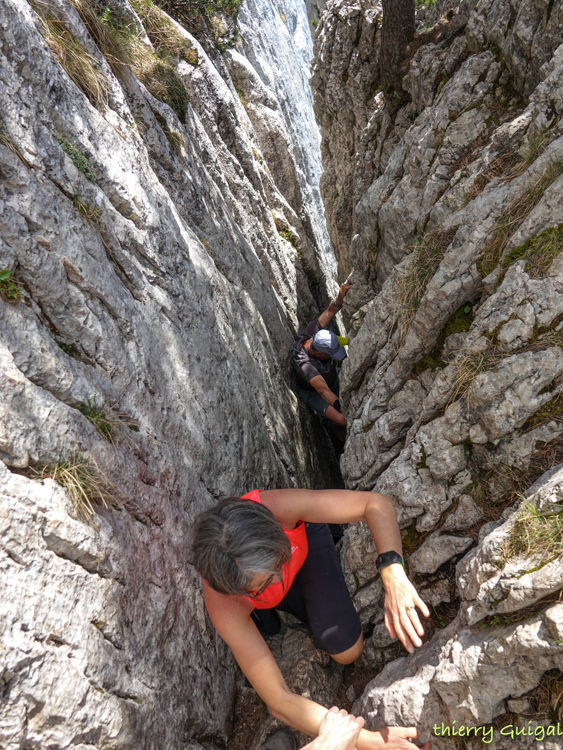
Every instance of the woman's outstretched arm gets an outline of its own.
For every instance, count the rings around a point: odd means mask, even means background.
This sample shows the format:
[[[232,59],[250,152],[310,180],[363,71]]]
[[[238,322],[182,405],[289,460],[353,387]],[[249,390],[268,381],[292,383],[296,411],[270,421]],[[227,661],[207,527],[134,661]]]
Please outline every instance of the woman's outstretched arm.
[[[379,493],[344,490],[312,490],[286,489],[261,492],[261,500],[274,514],[283,527],[293,529],[299,520],[320,523],[347,523],[361,521],[368,522],[379,555],[393,550],[402,555],[402,541],[394,507],[390,498]],[[414,648],[422,645],[421,637],[424,633],[415,606],[428,618],[429,614],[427,606],[420,598],[399,562],[380,569],[385,591],[385,622],[391,637],[398,637],[407,650],[412,653]]]
[[[231,648],[237,662],[250,683],[275,717],[296,729],[312,737],[317,736],[321,724],[327,713],[327,709],[313,701],[290,691],[268,646],[250,617],[252,605],[241,597],[222,595],[212,590],[207,584],[203,583],[205,603],[209,614],[219,634]],[[415,728],[388,728],[380,732],[370,732],[362,729],[357,742],[357,750],[413,750],[407,738],[414,738],[419,734]]]

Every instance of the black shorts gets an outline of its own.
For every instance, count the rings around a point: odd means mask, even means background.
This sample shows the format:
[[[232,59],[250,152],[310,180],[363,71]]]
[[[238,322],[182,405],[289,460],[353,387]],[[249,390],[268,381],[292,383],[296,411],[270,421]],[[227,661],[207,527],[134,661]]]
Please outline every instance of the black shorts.
[[[307,557],[285,597],[275,609],[290,613],[309,626],[319,646],[329,654],[339,654],[354,646],[362,632],[361,623],[352,603],[339,562],[332,535],[327,524],[305,523],[309,549]],[[260,612],[266,614],[270,610],[255,610],[255,622],[260,616]]]

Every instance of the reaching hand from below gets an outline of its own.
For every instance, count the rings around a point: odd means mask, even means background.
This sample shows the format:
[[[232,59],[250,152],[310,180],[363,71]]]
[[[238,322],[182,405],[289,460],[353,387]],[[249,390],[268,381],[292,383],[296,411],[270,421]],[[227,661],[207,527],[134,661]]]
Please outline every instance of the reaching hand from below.
[[[347,713],[344,709],[339,710],[337,707],[332,707],[327,713],[320,725],[318,737],[312,742],[305,746],[302,750],[355,750],[358,737],[364,724],[364,719]]]

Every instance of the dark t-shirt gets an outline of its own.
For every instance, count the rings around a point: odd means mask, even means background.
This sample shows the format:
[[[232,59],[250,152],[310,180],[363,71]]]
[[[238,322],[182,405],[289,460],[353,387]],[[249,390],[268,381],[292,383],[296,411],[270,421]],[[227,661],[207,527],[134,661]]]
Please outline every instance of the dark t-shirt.
[[[300,333],[297,338],[293,349],[292,360],[298,379],[299,387],[307,391],[315,392],[315,388],[310,385],[310,380],[317,375],[322,375],[330,389],[335,385],[338,377],[335,363],[332,359],[326,360],[321,360],[309,354],[302,344],[309,339],[313,338],[316,333],[323,329],[317,318],[307,326],[305,330]]]

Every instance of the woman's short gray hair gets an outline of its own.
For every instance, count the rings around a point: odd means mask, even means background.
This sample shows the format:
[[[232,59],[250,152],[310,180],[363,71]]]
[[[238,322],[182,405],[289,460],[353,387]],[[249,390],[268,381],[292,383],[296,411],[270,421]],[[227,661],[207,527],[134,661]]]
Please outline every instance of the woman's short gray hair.
[[[291,548],[288,538],[270,510],[258,503],[246,499],[228,498],[218,502],[214,507],[201,513],[195,520],[193,548],[193,565],[215,591],[231,595],[245,594],[254,576],[261,573],[272,575],[278,574],[282,564],[291,558]]]

